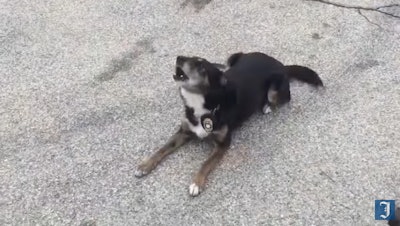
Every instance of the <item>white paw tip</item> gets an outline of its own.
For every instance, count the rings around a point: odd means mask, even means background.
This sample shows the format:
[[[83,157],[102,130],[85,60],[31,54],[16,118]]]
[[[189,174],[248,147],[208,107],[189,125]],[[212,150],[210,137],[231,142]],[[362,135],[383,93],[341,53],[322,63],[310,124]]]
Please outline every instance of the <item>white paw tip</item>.
[[[263,112],[264,114],[268,114],[272,112],[272,109],[268,106],[267,105],[263,107]]]
[[[189,190],[189,194],[192,196],[196,196],[200,194],[200,187],[196,184],[194,183],[190,185]]]
[[[138,178],[145,176],[147,173],[145,171],[138,169],[134,172],[135,177],[139,177]]]

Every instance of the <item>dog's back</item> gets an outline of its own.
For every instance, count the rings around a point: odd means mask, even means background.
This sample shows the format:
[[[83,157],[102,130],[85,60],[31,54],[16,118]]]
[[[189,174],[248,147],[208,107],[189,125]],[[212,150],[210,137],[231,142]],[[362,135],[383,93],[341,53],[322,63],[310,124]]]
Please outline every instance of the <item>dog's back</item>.
[[[235,109],[232,109],[231,116],[231,127],[234,127],[242,122],[252,115],[256,111],[262,108],[267,94],[266,90],[270,83],[285,79],[284,65],[275,59],[259,52],[252,53],[237,53],[232,55],[228,60],[229,69],[224,73],[229,83],[233,86],[236,92],[236,104]]]

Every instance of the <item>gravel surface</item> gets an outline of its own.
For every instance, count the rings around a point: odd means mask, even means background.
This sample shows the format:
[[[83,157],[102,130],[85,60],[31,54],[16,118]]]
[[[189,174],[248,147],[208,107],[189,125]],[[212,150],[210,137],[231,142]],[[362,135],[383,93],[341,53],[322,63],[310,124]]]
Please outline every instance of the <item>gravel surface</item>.
[[[82,1],[42,0],[22,1],[0,0],[0,225],[289,225],[388,225],[383,221],[374,221],[374,199],[395,199],[400,202],[400,19],[372,11],[343,8],[313,1],[271,0],[167,0],[88,0]],[[141,179],[135,178],[133,173],[138,163],[162,144],[177,128],[182,111],[182,104],[172,77],[176,55],[198,55],[215,62],[224,62],[229,55],[239,51],[262,51],[288,64],[298,64],[310,67],[319,73],[326,86],[326,90],[316,90],[304,84],[292,83],[292,102],[272,115],[256,115],[234,134],[232,148],[209,178],[206,189],[198,198],[188,196],[188,188],[194,175],[211,150],[209,145],[198,142],[191,143],[167,159],[151,174]],[[347,1],[341,3],[374,7],[395,2],[366,0]],[[382,9],[400,16],[400,6]]]

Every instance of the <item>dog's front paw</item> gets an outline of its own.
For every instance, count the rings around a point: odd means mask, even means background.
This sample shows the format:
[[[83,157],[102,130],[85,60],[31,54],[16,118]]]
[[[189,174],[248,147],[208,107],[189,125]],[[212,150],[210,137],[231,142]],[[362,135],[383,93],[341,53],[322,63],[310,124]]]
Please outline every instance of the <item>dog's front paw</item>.
[[[145,160],[147,161],[143,161],[137,168],[134,173],[134,175],[138,178],[140,178],[149,174],[154,167],[154,165],[151,160]]]
[[[197,196],[199,195],[201,191],[201,187],[195,183],[192,183],[189,187],[189,194],[193,197]]]
[[[140,167],[138,167],[135,171],[134,173],[135,177],[140,178],[148,174],[150,172],[140,169]]]

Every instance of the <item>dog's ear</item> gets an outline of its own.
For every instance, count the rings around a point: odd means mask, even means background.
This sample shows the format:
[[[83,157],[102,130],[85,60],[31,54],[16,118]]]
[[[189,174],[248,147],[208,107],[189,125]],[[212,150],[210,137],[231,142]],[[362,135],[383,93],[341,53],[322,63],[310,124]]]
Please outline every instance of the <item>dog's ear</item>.
[[[201,74],[207,74],[207,70],[205,66],[204,68],[204,65],[200,64],[198,68],[198,70],[200,73]]]
[[[217,66],[221,64],[210,63],[208,64],[206,64],[206,71],[207,71],[206,75],[208,79],[209,85],[212,87],[219,87],[222,85],[226,84],[226,79],[222,79],[223,77],[224,72],[219,68],[222,68]],[[223,64],[222,66],[224,66]]]
[[[226,71],[228,68],[226,65],[217,63],[213,63],[213,64],[218,70],[222,71]]]
[[[220,85],[225,86],[227,84],[227,80],[225,76],[223,76],[224,72],[228,69],[228,66],[221,64],[217,63],[213,63],[213,67],[214,65],[218,71],[219,69],[220,74],[219,72],[220,78]]]

